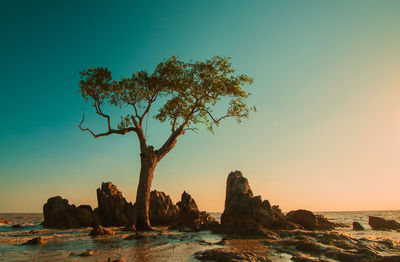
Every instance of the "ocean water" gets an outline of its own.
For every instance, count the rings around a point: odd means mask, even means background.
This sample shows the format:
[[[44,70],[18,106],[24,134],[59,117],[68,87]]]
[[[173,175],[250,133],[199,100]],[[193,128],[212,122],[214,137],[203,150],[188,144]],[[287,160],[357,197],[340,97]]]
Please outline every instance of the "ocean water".
[[[211,243],[220,241],[223,237],[210,232],[190,233],[184,233],[173,230],[169,231],[169,235],[160,235],[157,231],[149,234],[158,234],[158,237],[151,240],[139,241],[135,240],[129,241],[123,239],[129,235],[120,228],[114,228],[117,235],[94,238],[89,236],[90,228],[72,229],[68,230],[42,229],[43,214],[0,213],[0,218],[9,219],[13,223],[9,225],[0,224],[0,261],[51,261],[58,260],[63,261],[106,261],[110,258],[115,259],[122,257],[129,258],[128,261],[195,261],[192,254],[197,251],[216,247],[204,245],[204,241]],[[353,212],[315,212],[327,217],[334,222],[339,222],[351,225],[354,220],[358,222],[366,229],[362,231],[353,231],[350,227],[337,229],[338,232],[357,238],[365,238],[373,240],[388,239],[400,244],[400,232],[394,231],[375,231],[367,224],[369,215],[400,221],[400,211],[355,211]],[[39,235],[49,241],[46,245],[35,247],[20,244]],[[89,260],[87,258],[78,256],[78,254],[92,249],[97,251]],[[220,219],[221,213],[211,213],[216,219]],[[11,228],[13,224],[19,224],[23,227],[19,229]],[[155,228],[160,231],[166,228]]]

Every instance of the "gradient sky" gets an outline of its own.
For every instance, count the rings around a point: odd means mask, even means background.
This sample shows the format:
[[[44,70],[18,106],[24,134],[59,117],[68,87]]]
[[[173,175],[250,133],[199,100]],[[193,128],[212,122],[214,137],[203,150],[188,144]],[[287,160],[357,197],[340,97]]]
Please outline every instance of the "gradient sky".
[[[1,90],[0,161],[0,212],[40,212],[46,199],[57,194],[69,199],[70,203],[97,205],[95,191],[102,181],[111,181],[118,186],[129,201],[134,201],[140,168],[138,142],[134,134],[96,139],[76,128],[84,109],[87,114],[87,125],[98,131],[104,130],[106,124],[95,116],[89,104],[85,104],[78,91],[79,71],[91,66],[107,66],[116,78],[144,69],[151,71],[163,59],[176,54],[185,60],[209,58],[216,55],[231,56],[234,68],[255,78],[249,103],[257,105],[258,111],[240,126],[228,119],[213,135],[203,131],[184,135],[173,150],[158,165],[153,182],[153,189],[165,191],[177,202],[184,189],[193,196],[202,210],[223,211],[226,177],[230,171],[241,170],[249,180],[254,193],[287,211],[300,208],[316,211],[400,209],[400,1],[136,1],[8,1],[0,2],[0,86]],[[150,143],[158,147],[167,136],[168,129],[151,120],[148,129]]]

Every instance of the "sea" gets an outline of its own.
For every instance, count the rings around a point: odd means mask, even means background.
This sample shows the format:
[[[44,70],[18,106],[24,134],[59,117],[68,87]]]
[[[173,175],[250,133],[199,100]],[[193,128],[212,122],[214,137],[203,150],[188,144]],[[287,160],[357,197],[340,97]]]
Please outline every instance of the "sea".
[[[114,228],[116,235],[112,237],[93,238],[88,235],[92,228],[71,229],[67,230],[47,229],[42,228],[43,213],[0,213],[0,217],[12,221],[10,225],[0,224],[0,261],[117,261],[123,257],[126,261],[143,261],[147,262],[158,261],[196,261],[191,254],[197,251],[211,247],[198,243],[215,242],[220,241],[223,237],[210,232],[190,233],[183,235],[177,231],[171,231],[164,238],[161,232],[167,228],[157,228],[156,234],[161,236],[148,241],[128,241],[123,239],[130,234],[118,228]],[[336,231],[355,238],[365,238],[373,240],[390,239],[396,243],[400,243],[400,232],[394,231],[380,231],[372,230],[368,223],[368,216],[376,216],[400,221],[400,210],[391,210],[387,211],[366,211],[332,212],[314,212],[326,217],[333,222],[346,223],[349,227],[338,228]],[[21,245],[26,241],[40,235],[49,242],[44,245],[38,246]],[[353,231],[351,225],[354,221],[358,222],[366,229],[363,231]],[[79,255],[89,250],[95,250],[94,255],[89,258]],[[211,213],[218,221],[222,213]],[[22,228],[11,228],[16,224],[20,224]]]

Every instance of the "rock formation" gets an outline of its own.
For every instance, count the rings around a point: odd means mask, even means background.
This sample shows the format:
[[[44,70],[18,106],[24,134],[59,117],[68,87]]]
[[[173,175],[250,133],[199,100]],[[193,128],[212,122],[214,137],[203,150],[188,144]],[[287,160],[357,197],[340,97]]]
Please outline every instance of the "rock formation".
[[[43,237],[37,237],[32,239],[31,239],[22,244],[23,245],[42,245],[47,243],[47,239],[46,241]]]
[[[179,216],[178,220],[180,225],[194,231],[212,229],[219,224],[211,215],[204,211],[200,211],[194,199],[189,194],[184,191],[181,197],[181,201],[178,202],[177,205],[179,208]]]
[[[46,228],[75,228],[92,226],[97,225],[101,222],[93,211],[91,207],[86,205],[82,205],[78,207],[69,204],[67,199],[64,199],[59,196],[57,196],[48,199],[46,204],[44,204],[43,209],[44,219],[43,226]]]
[[[118,188],[110,182],[106,183],[102,183],[101,188],[97,189],[98,208],[95,209],[95,213],[97,214],[100,219],[103,226],[125,226],[129,225],[134,224],[134,205],[130,202],[128,203],[126,199],[122,195]]]
[[[361,231],[365,229],[364,228],[361,224],[357,222],[353,222],[352,224],[353,230],[357,231]]]
[[[226,191],[225,208],[221,218],[221,223],[224,231],[228,233],[251,234],[264,234],[268,233],[268,229],[293,229],[297,227],[295,225],[287,221],[278,206],[271,207],[271,206],[268,200],[262,201],[261,196],[254,196],[247,179],[242,174],[239,170],[228,174]]]
[[[372,229],[377,230],[399,230],[400,228],[400,223],[394,220],[387,220],[381,217],[369,216],[369,220],[368,222]]]
[[[150,193],[150,201],[149,216],[151,225],[170,225],[177,222],[180,214],[180,210],[178,206],[174,205],[170,197],[163,192],[155,190]]]
[[[325,217],[321,215],[316,215],[310,211],[302,209],[298,209],[300,210],[290,211],[286,216],[287,220],[299,225],[308,230],[331,230],[335,228],[336,227],[340,227],[344,225],[340,224],[339,224],[331,222]]]

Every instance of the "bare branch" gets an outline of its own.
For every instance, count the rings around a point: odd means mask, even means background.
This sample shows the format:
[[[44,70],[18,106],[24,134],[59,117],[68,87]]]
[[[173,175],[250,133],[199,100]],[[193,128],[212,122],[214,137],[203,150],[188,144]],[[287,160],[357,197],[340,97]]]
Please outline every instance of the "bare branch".
[[[87,128],[83,128],[82,125],[84,122],[84,112],[82,120],[79,125],[77,125],[80,129],[82,131],[87,131],[95,138],[101,137],[103,136],[107,136],[112,134],[116,134],[125,135],[125,134],[133,131],[134,132],[138,132],[138,129],[134,127],[130,127],[117,130],[109,128],[107,132],[95,134],[91,129]]]

